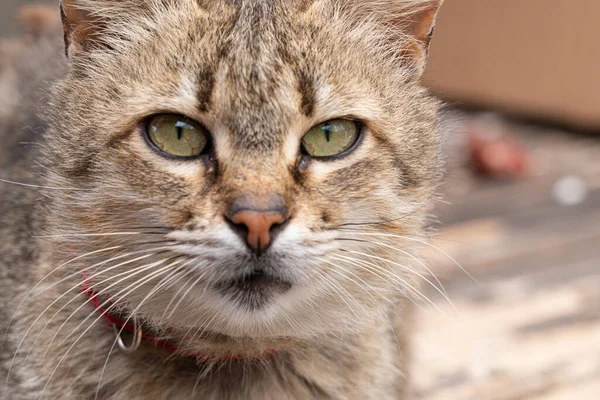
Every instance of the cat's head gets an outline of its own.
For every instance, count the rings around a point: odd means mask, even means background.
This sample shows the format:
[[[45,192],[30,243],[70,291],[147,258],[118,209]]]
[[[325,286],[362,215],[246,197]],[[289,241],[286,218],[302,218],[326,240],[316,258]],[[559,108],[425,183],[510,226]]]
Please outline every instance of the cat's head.
[[[395,294],[415,295],[414,252],[440,168],[435,128],[437,104],[419,84],[435,14],[441,1],[392,0],[388,1],[185,0],[171,1],[63,0],[65,39],[70,66],[69,75],[58,85],[52,106],[53,127],[47,137],[48,185],[75,189],[55,192],[50,212],[53,234],[61,241],[86,278],[121,308],[160,328],[197,329],[234,336],[266,337],[285,336],[311,337],[322,332],[358,330],[379,317]]]

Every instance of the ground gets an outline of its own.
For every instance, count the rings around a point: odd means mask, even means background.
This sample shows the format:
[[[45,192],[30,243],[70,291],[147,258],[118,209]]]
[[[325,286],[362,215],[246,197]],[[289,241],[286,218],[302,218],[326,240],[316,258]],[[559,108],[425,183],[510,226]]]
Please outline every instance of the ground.
[[[434,250],[428,257],[458,312],[433,290],[428,290],[431,297],[445,315],[430,306],[419,311],[415,345],[416,369],[414,376],[420,400],[594,400],[600,397],[600,138],[518,124],[501,125],[500,130],[522,140],[531,157],[531,177],[504,183],[477,178],[465,165],[463,133],[471,129],[472,117],[452,114],[447,125],[450,135],[448,180],[443,189],[445,202],[439,205],[440,231],[434,244],[468,270],[478,282],[471,280],[449,258]],[[566,205],[555,194],[558,181],[583,184],[579,198],[570,199],[577,204]]]

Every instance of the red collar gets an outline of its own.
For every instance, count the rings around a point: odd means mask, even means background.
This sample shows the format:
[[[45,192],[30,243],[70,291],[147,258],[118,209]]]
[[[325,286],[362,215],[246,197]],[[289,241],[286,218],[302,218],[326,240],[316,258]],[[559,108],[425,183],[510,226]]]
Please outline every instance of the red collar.
[[[269,350],[262,354],[257,356],[250,356],[242,354],[209,355],[200,353],[196,353],[182,350],[177,346],[169,342],[142,331],[142,339],[153,344],[158,348],[163,349],[177,355],[192,358],[203,361],[221,361],[244,360],[253,360],[264,361],[273,357],[278,352],[275,350]],[[83,285],[83,290],[96,310],[100,312],[102,317],[110,326],[114,326],[119,330],[123,330],[134,334],[136,329],[132,323],[127,322],[112,314],[103,306],[103,302],[99,298],[99,293],[88,286],[85,279]]]

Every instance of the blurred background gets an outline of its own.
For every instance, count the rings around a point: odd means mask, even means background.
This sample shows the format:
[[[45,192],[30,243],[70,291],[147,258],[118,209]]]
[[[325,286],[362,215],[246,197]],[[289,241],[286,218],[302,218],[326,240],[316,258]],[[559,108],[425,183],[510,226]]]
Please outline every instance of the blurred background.
[[[426,259],[444,287],[456,310],[433,287],[426,290],[438,309],[424,304],[418,311],[414,353],[417,400],[600,400],[600,91],[598,39],[600,35],[600,2],[593,0],[446,0],[437,25],[424,82],[446,102],[441,125],[444,135],[448,170],[431,228],[437,231]],[[3,0],[0,6],[0,36],[4,38],[24,33],[15,17],[18,6],[45,1]]]
[[[441,280],[458,312],[433,290],[429,290],[441,312],[428,307],[419,313],[415,354],[418,368],[414,373],[421,399],[436,400],[464,399],[481,400],[600,400],[600,91],[598,39],[600,35],[600,2],[593,0],[446,0],[436,27],[425,83],[448,104],[443,120],[449,173],[441,190],[444,195],[437,208],[439,233],[432,243],[440,250],[432,250],[428,261]],[[470,279],[456,264],[465,268],[475,279]]]
[[[4,37],[17,35],[24,32],[22,25],[16,16],[18,16],[19,8],[25,5],[32,4],[58,4],[58,0],[4,0],[0,0],[0,36]]]

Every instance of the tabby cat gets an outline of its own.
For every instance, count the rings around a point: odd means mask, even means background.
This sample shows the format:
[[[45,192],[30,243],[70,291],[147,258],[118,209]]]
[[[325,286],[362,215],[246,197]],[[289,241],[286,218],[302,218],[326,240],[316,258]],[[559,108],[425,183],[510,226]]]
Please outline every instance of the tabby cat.
[[[436,129],[438,104],[419,83],[440,0],[62,0],[62,31],[30,42],[9,57],[6,52],[0,72],[1,207],[0,314],[6,336],[0,357],[2,399],[405,399],[409,396],[408,341],[412,303],[423,301],[418,285],[429,281],[415,252],[424,241],[424,227],[441,167]],[[53,80],[49,92],[42,87]]]

